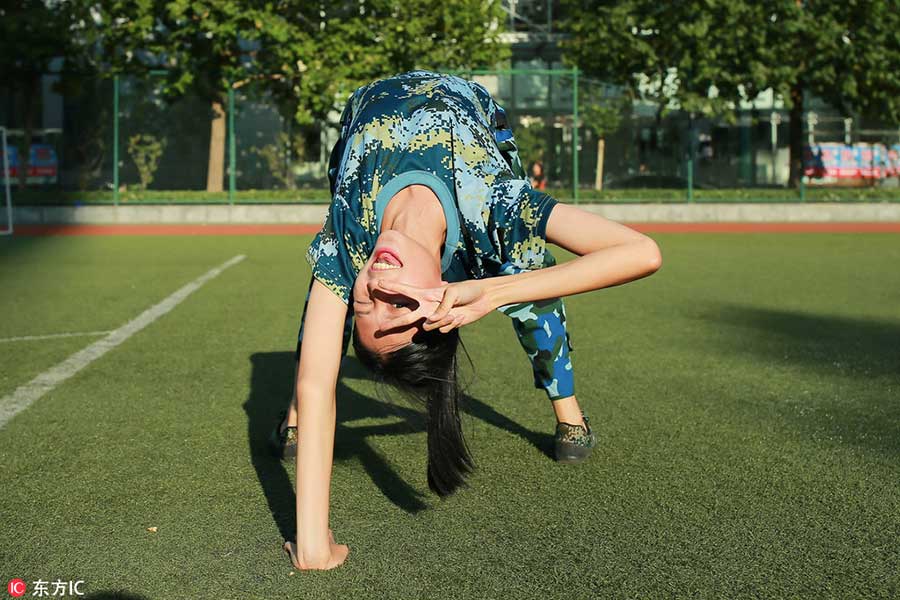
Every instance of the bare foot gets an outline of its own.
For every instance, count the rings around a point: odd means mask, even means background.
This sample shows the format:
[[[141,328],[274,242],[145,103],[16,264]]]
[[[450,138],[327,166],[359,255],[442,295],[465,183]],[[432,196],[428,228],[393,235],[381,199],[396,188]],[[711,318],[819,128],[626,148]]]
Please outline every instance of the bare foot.
[[[295,569],[302,570],[318,569],[325,570],[332,569],[341,565],[346,559],[350,549],[345,545],[335,543],[332,531],[329,528],[329,542],[331,553],[331,557],[325,565],[320,567],[310,567],[301,565],[297,552],[296,544],[290,541],[285,541],[283,545],[283,550],[288,554]]]
[[[285,550],[288,554],[293,566],[298,570],[302,570],[297,557],[294,544],[290,541],[286,541],[283,545],[283,550]]]

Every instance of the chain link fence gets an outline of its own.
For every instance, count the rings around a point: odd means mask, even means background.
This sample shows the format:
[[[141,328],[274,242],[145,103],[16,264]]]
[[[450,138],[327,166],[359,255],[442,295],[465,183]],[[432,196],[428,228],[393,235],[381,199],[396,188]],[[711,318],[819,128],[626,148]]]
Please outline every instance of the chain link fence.
[[[778,105],[742,108],[733,122],[691,116],[681,111],[641,102],[625,102],[620,89],[582,76],[574,69],[519,69],[457,72],[484,85],[504,108],[532,183],[564,201],[671,202],[704,201],[900,200],[898,159],[900,130],[854,121],[816,107],[805,115],[806,176],[799,189],[788,188],[789,111]],[[82,78],[75,87],[44,84],[42,126],[33,130],[27,184],[22,188],[15,166],[25,152],[23,129],[15,127],[16,103],[10,99],[0,111],[0,123],[8,123],[15,203],[240,202],[328,202],[326,164],[337,133],[330,122],[301,126],[255,81],[211,96],[165,94],[165,72],[155,72],[142,77]],[[344,99],[335,99],[334,123]]]

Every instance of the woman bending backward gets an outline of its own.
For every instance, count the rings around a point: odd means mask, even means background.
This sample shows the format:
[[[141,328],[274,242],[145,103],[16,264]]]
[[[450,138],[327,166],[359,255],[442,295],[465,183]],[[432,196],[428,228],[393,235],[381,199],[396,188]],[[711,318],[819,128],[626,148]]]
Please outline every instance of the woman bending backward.
[[[457,359],[458,329],[500,309],[520,324],[538,320],[527,307],[571,295],[621,284],[652,274],[662,265],[659,249],[649,237],[599,216],[556,201],[548,195],[531,188],[525,174],[504,156],[503,136],[497,135],[503,112],[482,86],[453,76],[417,71],[370,83],[353,93],[341,117],[341,138],[332,153],[331,168],[333,199],[324,225],[306,253],[313,277],[304,314],[297,377],[297,539],[284,545],[297,569],[330,569],[344,562],[348,546],[336,543],[329,528],[329,502],[335,426],[335,391],[352,315],[354,347],[358,358],[381,379],[422,400],[427,407],[428,486],[443,497],[458,488],[473,465],[461,431],[458,409]],[[553,372],[556,356],[543,369],[534,358],[535,382],[551,396],[569,393],[571,373]],[[557,266],[545,248],[548,241],[578,255],[575,259]]]

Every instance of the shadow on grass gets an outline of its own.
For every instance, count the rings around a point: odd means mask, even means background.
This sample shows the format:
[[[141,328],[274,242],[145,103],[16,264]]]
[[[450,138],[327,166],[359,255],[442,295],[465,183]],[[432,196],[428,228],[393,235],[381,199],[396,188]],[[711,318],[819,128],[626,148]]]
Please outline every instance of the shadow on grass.
[[[818,315],[799,312],[734,305],[719,306],[713,320],[748,330],[749,334],[734,339],[741,352],[749,352],[776,363],[792,363],[811,371],[821,378],[846,379],[854,384],[840,400],[812,401],[799,415],[792,411],[802,426],[853,443],[893,452],[900,451],[900,358],[900,322]]]
[[[488,424],[523,438],[551,460],[555,460],[554,455],[554,435],[546,433],[533,431],[528,429],[504,415],[498,412],[490,406],[469,395],[465,395],[461,404],[463,412],[481,420]]]
[[[16,259],[21,255],[25,255],[51,243],[56,242],[58,238],[51,236],[0,235],[0,260],[4,266],[11,267],[22,266]],[[19,275],[15,268],[7,270],[0,270],[0,283],[7,274],[14,276]],[[4,226],[0,217],[0,229]]]
[[[752,342],[754,351],[781,360],[790,360],[824,373],[864,377],[887,375],[900,376],[900,322],[813,315],[806,313],[732,305],[724,305],[716,319],[732,325],[755,330],[759,335],[746,341]]]
[[[344,384],[343,379],[363,379],[368,376],[363,366],[351,355],[343,359],[337,390],[336,423],[334,461],[358,460],[384,496],[404,511],[414,514],[427,508],[426,496],[401,478],[385,459],[368,441],[371,437],[387,435],[407,435],[425,431],[425,416],[423,412],[391,402],[386,402],[360,394]],[[294,462],[282,463],[273,453],[269,438],[278,421],[279,412],[286,408],[290,398],[295,361],[293,352],[254,353],[250,358],[252,365],[250,393],[244,405],[248,420],[248,437],[252,463],[278,529],[284,539],[294,540],[296,530],[295,493],[287,469],[295,469]],[[494,426],[523,437],[547,455],[552,457],[552,436],[528,430],[477,399],[465,396],[464,411]],[[358,426],[350,424],[361,419],[399,417],[399,422],[377,425]],[[422,463],[424,468],[427,454],[422,446]]]
[[[424,430],[424,424],[416,411],[395,406],[361,395],[343,384],[342,379],[361,369],[352,357],[345,357],[337,389],[337,405],[334,462],[357,458],[383,494],[399,507],[410,513],[419,512],[426,507],[423,496],[398,476],[388,463],[365,439],[369,436],[400,434],[408,434]],[[283,464],[273,453],[269,437],[278,420],[278,413],[287,407],[290,398],[295,356],[290,352],[255,353],[251,357],[252,369],[250,394],[244,407],[248,417],[248,432],[251,460],[277,526],[284,539],[294,539],[296,530],[295,493],[286,468],[295,468],[293,462]],[[348,427],[347,423],[361,419],[386,417],[399,415],[405,420],[395,424],[358,427]]]

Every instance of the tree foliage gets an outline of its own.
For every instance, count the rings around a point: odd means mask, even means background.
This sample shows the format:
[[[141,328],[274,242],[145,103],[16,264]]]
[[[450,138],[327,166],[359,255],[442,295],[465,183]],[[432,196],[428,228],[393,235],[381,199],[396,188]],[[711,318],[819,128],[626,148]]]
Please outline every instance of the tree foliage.
[[[572,36],[564,45],[568,59],[592,76],[629,87],[637,94],[665,103],[675,99],[683,109],[707,114],[730,111],[737,100],[754,98],[759,92],[770,87],[789,103],[791,87],[798,85],[842,111],[871,113],[900,122],[900,16],[895,3],[883,0],[858,0],[851,2],[799,2],[795,0],[713,0],[661,3],[650,0],[569,0],[567,27]]]
[[[24,133],[20,150],[20,185],[24,188],[27,177],[31,140],[40,109],[41,77],[50,71],[53,61],[60,61],[61,67],[56,70],[62,72],[68,68],[77,68],[84,54],[85,47],[80,16],[80,5],[64,2],[49,3],[42,0],[21,0],[0,6],[0,82],[17,97],[22,108],[22,126]]]
[[[772,2],[768,3],[771,16],[766,27],[770,32],[766,57],[781,64],[771,85],[784,95],[789,88],[798,87],[818,97],[845,114],[865,114],[893,123],[900,123],[900,35],[900,13],[896,2],[881,0],[857,0],[850,2]]]
[[[17,85],[25,79],[48,72],[53,59],[72,55],[78,39],[72,32],[74,16],[71,5],[64,3],[47,4],[41,0],[20,0],[19,2],[5,3],[0,9],[0,75],[5,85]]]
[[[261,3],[226,0],[209,0],[197,2],[186,0],[99,0],[96,13],[96,39],[103,48],[101,59],[110,74],[145,74],[150,70],[164,70],[166,74],[165,92],[175,95],[191,92],[207,99],[221,98],[230,83],[243,78],[253,69],[247,50],[255,42],[268,35],[276,34],[278,19]]]
[[[572,38],[564,43],[567,59],[592,76],[626,87],[634,95],[658,102],[662,108],[677,107],[692,113],[732,117],[741,100],[751,100],[768,87],[792,109],[791,146],[792,180],[796,182],[800,166],[803,99],[812,93],[845,114],[862,113],[892,123],[900,122],[900,17],[896,3],[886,0],[856,0],[845,2],[806,2],[799,0],[695,0],[659,3],[654,0],[568,0],[566,27]]]
[[[572,37],[563,44],[567,59],[591,76],[626,87],[633,96],[655,101],[664,106],[676,106],[688,111],[709,114],[727,114],[735,99],[753,95],[766,87],[772,71],[778,67],[766,63],[756,50],[765,44],[766,30],[759,24],[767,19],[766,11],[760,3],[737,0],[713,0],[659,3],[653,0],[572,0],[567,4],[568,17],[564,25]]]
[[[169,93],[180,94],[190,91],[209,98],[220,97],[230,85],[242,86],[254,82],[296,108],[293,116],[299,124],[322,118],[335,106],[335,99],[367,80],[415,68],[453,69],[490,65],[504,56],[491,23],[500,18],[500,0],[449,0],[437,6],[393,0],[340,1],[321,3],[304,0],[249,1],[225,0],[100,0],[101,20],[97,33],[113,72],[143,72],[149,69],[166,69]]]
[[[317,3],[304,0],[100,0],[97,36],[113,73],[141,73],[151,69],[166,69],[166,92],[172,97],[191,92],[213,102],[213,124],[228,86],[240,87],[275,98],[283,117],[300,125],[325,122],[352,89],[373,79],[416,68],[452,69],[491,65],[504,56],[494,25],[500,18],[500,0],[448,0],[437,6],[394,0],[356,0]]]
[[[275,46],[263,49],[259,56],[259,66],[268,75],[271,85],[267,87],[288,105],[294,107],[294,118],[298,123],[325,122],[335,106],[357,87],[375,79],[418,68],[449,70],[490,66],[503,59],[508,51],[499,43],[498,32],[493,26],[502,16],[500,0],[451,0],[435,5],[394,0],[373,0],[325,3],[310,12],[307,0],[288,0],[285,4],[290,7],[285,13],[289,21],[288,36]],[[294,16],[305,11],[313,13],[300,18]]]

